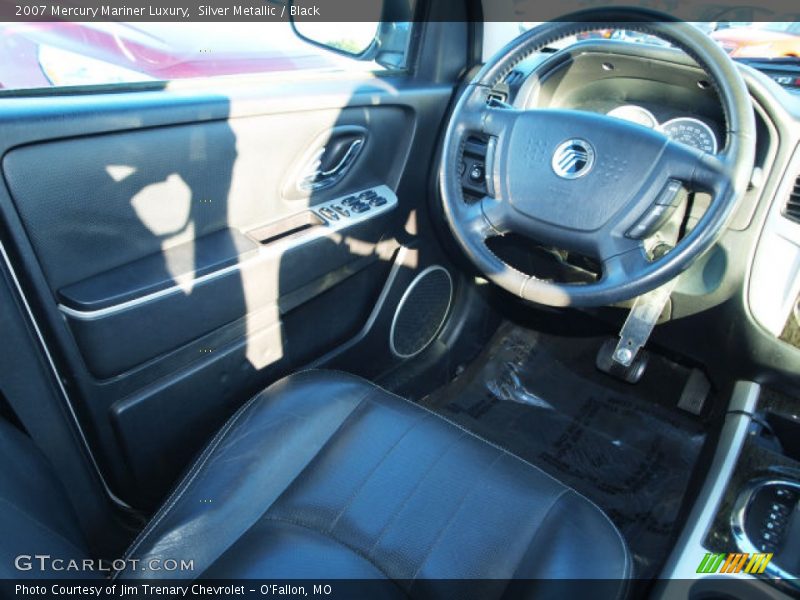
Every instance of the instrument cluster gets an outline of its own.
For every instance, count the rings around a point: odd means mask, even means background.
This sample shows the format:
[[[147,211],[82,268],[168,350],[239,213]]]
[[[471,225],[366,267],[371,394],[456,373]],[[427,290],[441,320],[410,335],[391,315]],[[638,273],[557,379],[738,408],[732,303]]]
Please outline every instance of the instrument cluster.
[[[716,154],[719,149],[719,141],[713,129],[706,123],[694,117],[681,117],[673,118],[661,123],[651,111],[641,106],[633,104],[629,104],[613,108],[607,115],[636,123],[649,128],[659,130],[671,139],[711,154]]]

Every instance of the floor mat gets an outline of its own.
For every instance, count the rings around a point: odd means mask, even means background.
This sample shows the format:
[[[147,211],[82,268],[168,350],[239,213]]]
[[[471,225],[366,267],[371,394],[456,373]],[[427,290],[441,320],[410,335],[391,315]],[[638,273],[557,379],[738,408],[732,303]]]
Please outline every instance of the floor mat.
[[[507,323],[502,325],[484,352],[451,383],[421,400],[422,404],[533,463],[597,503],[618,526],[633,553],[637,577],[653,578],[669,552],[673,537],[680,525],[676,520],[694,466],[706,436],[697,420],[673,410],[690,370],[654,356],[642,381],[634,386],[613,379],[593,368],[595,356],[604,339],[550,336]]]

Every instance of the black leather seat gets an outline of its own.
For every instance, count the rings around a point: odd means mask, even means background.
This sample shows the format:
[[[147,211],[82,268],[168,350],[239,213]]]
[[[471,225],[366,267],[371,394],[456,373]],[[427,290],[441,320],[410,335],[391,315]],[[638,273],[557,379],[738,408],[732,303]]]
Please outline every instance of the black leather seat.
[[[537,468],[428,411],[356,377],[340,373],[308,371],[284,379],[249,401],[217,434],[163,506],[131,546],[127,556],[145,561],[156,556],[194,560],[193,573],[125,571],[119,577],[263,578],[268,579],[389,578],[397,581],[403,593],[430,595],[427,579],[590,578],[617,580],[607,591],[619,596],[630,576],[631,563],[625,544],[616,528],[595,505]]]

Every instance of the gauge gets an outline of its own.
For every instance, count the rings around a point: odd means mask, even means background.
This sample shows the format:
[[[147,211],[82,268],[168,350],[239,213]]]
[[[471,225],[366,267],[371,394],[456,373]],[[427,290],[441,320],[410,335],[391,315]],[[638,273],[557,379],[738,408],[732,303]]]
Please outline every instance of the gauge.
[[[607,113],[607,115],[625,120],[642,125],[649,128],[653,129],[658,126],[658,121],[654,115],[648,110],[640,106],[634,105],[624,105],[616,108]]]
[[[716,154],[718,147],[716,135],[708,125],[696,119],[687,117],[683,117],[669,120],[661,126],[661,130],[669,138],[711,154]]]

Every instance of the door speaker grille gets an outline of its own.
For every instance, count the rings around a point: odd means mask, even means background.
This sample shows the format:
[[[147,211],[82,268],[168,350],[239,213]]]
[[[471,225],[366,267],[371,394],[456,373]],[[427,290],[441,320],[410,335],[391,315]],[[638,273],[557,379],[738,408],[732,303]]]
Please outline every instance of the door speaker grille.
[[[436,265],[426,269],[412,281],[399,303],[392,322],[390,333],[390,347],[393,354],[400,358],[410,358],[420,353],[433,341],[443,325],[451,303],[453,291],[452,279],[448,271],[443,267]]]

